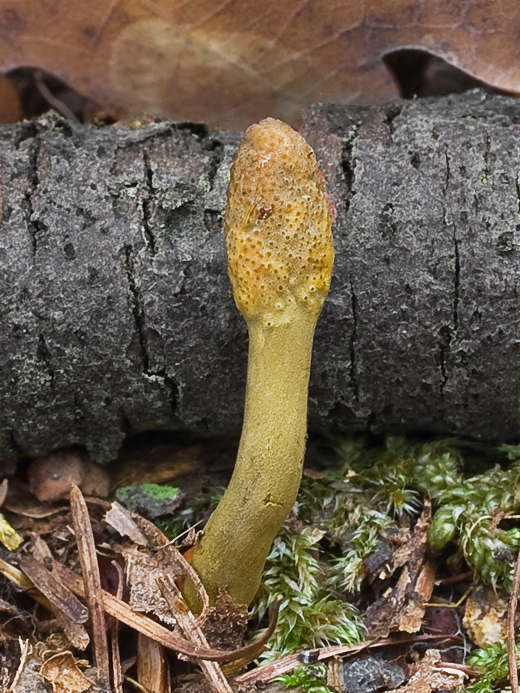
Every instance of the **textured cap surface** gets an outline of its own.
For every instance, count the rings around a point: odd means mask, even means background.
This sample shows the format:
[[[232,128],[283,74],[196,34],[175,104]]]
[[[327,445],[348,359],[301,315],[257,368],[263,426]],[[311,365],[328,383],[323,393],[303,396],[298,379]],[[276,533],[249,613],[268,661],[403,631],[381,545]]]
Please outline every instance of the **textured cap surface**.
[[[301,135],[283,122],[269,118],[248,128],[232,167],[224,227],[227,245],[230,277],[237,306],[246,319],[261,315],[275,323],[289,310],[300,308],[318,315],[329,288],[334,257],[328,198],[314,152]]]

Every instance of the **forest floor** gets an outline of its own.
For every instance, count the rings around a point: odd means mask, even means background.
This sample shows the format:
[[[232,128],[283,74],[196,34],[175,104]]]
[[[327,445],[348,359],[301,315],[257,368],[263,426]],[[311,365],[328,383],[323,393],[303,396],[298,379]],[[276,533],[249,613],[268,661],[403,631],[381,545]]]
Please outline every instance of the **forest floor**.
[[[248,614],[224,598],[195,617],[187,610],[181,594],[184,579],[190,579],[189,550],[222,494],[231,473],[238,440],[237,433],[203,436],[157,432],[131,438],[108,469],[95,466],[80,450],[70,449],[19,464],[20,473],[1,484],[0,561],[0,691],[216,691],[297,689],[312,693],[347,692],[465,690],[483,693],[508,684],[517,691],[515,652],[516,598],[520,576],[517,558],[520,541],[520,448],[450,440],[418,440],[330,434],[310,435],[299,499],[272,547],[259,593]]]

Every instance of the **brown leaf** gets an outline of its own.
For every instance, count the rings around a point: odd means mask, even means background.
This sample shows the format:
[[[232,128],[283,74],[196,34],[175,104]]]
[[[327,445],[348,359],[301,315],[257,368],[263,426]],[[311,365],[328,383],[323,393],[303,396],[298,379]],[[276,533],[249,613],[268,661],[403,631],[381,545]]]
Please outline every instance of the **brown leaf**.
[[[82,693],[93,686],[93,682],[84,675],[77,666],[75,658],[71,652],[67,651],[55,655],[49,658],[41,667],[40,674],[52,684],[53,693]]]
[[[410,667],[412,675],[408,682],[400,688],[389,691],[389,693],[429,693],[437,689],[452,690],[461,686],[464,680],[465,676],[464,672],[460,671],[446,663],[441,662],[440,651],[432,649],[426,652],[422,660]]]
[[[147,546],[148,544],[147,539],[139,529],[127,510],[117,502],[113,502],[110,509],[105,516],[105,521],[123,536],[127,536],[135,543],[140,546]]]
[[[131,588],[130,605],[135,612],[150,612],[155,614],[162,622],[172,626],[176,625],[176,621],[168,605],[162,596],[158,587],[158,580],[164,575],[172,574],[173,567],[173,577],[179,577],[182,573],[171,564],[169,557],[162,552],[154,554],[129,551],[126,554],[128,582]]]
[[[40,67],[100,104],[108,104],[121,116],[139,115],[144,112],[184,120],[204,121],[213,126],[242,129],[249,123],[269,115],[297,124],[301,110],[317,100],[339,103],[377,103],[397,95],[396,86],[382,59],[401,47],[426,50],[483,81],[505,91],[520,92],[520,63],[518,59],[520,8],[516,0],[487,0],[469,4],[460,0],[381,0],[364,3],[354,2],[329,3],[324,0],[266,0],[262,3],[252,0],[156,0],[76,3],[71,0],[55,0],[50,4],[0,0],[0,63],[5,71],[27,65]]]
[[[22,109],[18,93],[16,89],[10,81],[9,79],[0,75],[0,123],[14,123],[22,119]]]

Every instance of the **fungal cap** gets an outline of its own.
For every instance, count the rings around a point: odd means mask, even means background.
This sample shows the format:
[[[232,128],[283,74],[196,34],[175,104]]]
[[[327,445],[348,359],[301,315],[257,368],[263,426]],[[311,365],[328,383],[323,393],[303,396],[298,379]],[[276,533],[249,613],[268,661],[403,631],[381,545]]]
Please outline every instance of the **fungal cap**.
[[[236,304],[246,320],[259,316],[270,316],[268,324],[274,324],[295,310],[303,310],[316,318],[329,289],[334,257],[328,198],[314,152],[301,135],[283,122],[269,118],[248,128],[235,158],[231,171],[224,227],[228,256],[228,268]]]

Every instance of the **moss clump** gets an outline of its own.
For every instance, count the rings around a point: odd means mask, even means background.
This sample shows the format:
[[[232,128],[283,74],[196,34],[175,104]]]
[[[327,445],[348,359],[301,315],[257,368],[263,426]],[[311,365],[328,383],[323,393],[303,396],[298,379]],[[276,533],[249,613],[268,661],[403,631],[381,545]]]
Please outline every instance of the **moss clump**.
[[[154,499],[161,500],[165,499],[170,500],[177,497],[179,493],[179,488],[174,487],[165,485],[160,485],[152,483],[145,483],[141,485],[142,492]]]
[[[304,648],[309,649],[339,643],[353,644],[363,639],[363,627],[355,609],[349,602],[332,594],[329,584],[330,565],[319,560],[326,557],[319,550],[319,543],[326,532],[309,525],[304,526],[292,523],[280,530],[267,559],[264,580],[253,606],[253,613],[261,619],[278,595],[282,595],[277,627],[266,652],[262,655],[263,659],[270,661],[282,655]]]
[[[383,449],[365,448],[363,441],[346,441],[339,446],[339,456],[344,462],[339,469],[326,473],[321,480],[305,480],[300,497],[300,506],[307,515],[320,523],[340,545],[342,556],[335,565],[338,570],[334,583],[336,589],[357,591],[364,576],[363,562],[393,526],[397,528],[396,519],[403,513],[414,514],[421,508],[423,498],[431,499],[435,512],[429,534],[430,544],[435,551],[443,550],[452,541],[478,577],[490,584],[510,588],[512,569],[520,544],[520,526],[501,526],[502,521],[520,511],[520,449],[514,447],[502,448],[445,440],[422,444],[414,443],[401,438],[389,438]]]
[[[287,689],[298,688],[305,693],[332,693],[330,688],[326,685],[327,675],[327,665],[323,662],[310,665],[306,665],[298,667],[289,674],[279,676],[272,680],[282,683]]]
[[[153,518],[172,513],[178,507],[182,497],[180,489],[172,486],[149,483],[144,483],[140,485],[130,486],[123,486],[116,490],[116,497],[119,502],[130,510],[138,512],[148,517]]]
[[[262,584],[253,606],[253,613],[260,619],[279,593],[283,596],[277,630],[264,657],[271,660],[282,654],[334,643],[354,643],[364,636],[355,608],[345,596],[357,593],[366,574],[367,559],[378,545],[399,529],[404,515],[418,517],[425,498],[430,498],[435,511],[429,539],[436,550],[463,556],[479,578],[497,586],[510,586],[512,570],[520,542],[517,516],[520,512],[520,446],[494,447],[452,440],[418,443],[401,438],[390,438],[378,447],[364,437],[335,440],[336,462],[316,478],[304,477],[292,514],[276,538],[267,560]],[[483,677],[469,689],[475,693],[486,693],[508,672],[504,643],[474,652],[468,663],[483,671]],[[177,535],[201,517],[207,517],[219,496],[212,491],[200,496],[180,511],[170,528]],[[314,458],[312,464],[320,467],[320,459]]]
[[[507,678],[509,674],[508,661],[508,649],[505,640],[482,649],[478,649],[473,651],[466,660],[466,664],[478,671],[482,672],[482,676],[474,683],[464,688],[464,693],[494,693],[499,683]],[[517,659],[520,659],[520,640],[516,641],[516,653]]]

